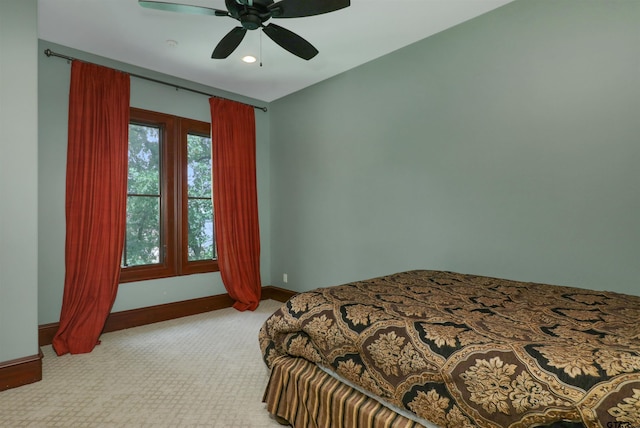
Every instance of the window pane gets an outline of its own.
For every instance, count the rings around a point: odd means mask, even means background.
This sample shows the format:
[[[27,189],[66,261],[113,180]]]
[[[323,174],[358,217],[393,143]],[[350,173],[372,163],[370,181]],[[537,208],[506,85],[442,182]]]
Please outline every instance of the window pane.
[[[160,193],[160,128],[155,126],[134,124],[129,124],[128,187],[127,210],[127,230],[122,264],[124,267],[157,264],[161,262]]]
[[[211,139],[206,136],[187,134],[187,156],[188,230],[188,260],[191,261],[215,259],[215,244],[213,225],[213,210],[211,198],[212,190],[212,178]]]
[[[187,134],[187,165],[188,197],[194,197],[211,198],[211,186],[212,162],[211,155],[211,138],[199,135]]]
[[[214,244],[215,240],[214,238],[213,215],[212,201],[209,199],[188,199],[188,216],[189,220],[188,231],[188,261],[216,259]]]
[[[160,183],[160,157],[159,153],[160,141],[160,128],[144,125],[130,124],[129,129],[129,152],[128,193],[133,194],[142,194],[159,195]]]
[[[160,208],[160,198],[157,196],[129,196],[127,200],[127,220],[126,241],[123,256],[123,267],[154,264],[161,263]]]

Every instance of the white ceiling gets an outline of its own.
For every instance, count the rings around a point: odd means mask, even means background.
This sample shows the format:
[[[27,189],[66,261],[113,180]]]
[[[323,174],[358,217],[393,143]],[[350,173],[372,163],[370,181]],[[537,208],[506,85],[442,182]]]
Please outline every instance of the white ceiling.
[[[211,53],[220,39],[239,23],[231,18],[177,13],[146,9],[139,6],[136,0],[38,0],[39,38],[52,42],[263,101],[270,102],[379,57],[508,3],[514,0],[351,0],[351,6],[328,14],[294,19],[272,19],[276,23],[302,36],[319,50],[319,54],[307,62],[284,50],[259,31],[249,31],[237,50],[225,60],[210,59]],[[224,0],[178,0],[179,3],[225,9]],[[252,64],[243,63],[239,58],[251,53],[263,60]],[[166,40],[176,40],[177,46],[170,46]]]

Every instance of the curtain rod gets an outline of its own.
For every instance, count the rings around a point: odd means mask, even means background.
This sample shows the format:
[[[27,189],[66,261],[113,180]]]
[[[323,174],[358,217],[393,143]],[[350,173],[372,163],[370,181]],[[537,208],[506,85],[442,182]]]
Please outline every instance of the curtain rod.
[[[211,94],[205,92],[174,84],[156,79],[147,77],[133,73],[125,72],[131,76],[145,80],[168,86],[174,87],[176,89],[184,90],[199,94],[222,99],[229,99]],[[45,49],[44,54],[48,57],[52,56],[62,58],[71,61],[78,60],[78,59],[51,51],[50,49]],[[259,106],[254,105],[245,103],[241,103],[262,111],[267,113],[267,107]]]

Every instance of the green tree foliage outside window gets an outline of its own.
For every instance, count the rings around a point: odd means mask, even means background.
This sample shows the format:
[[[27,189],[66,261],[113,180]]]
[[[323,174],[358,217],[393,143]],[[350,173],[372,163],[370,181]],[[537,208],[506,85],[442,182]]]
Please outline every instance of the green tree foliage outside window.
[[[187,171],[188,227],[188,261],[212,259],[216,259],[214,242],[215,242],[213,223],[212,188],[211,178],[212,174],[211,139],[205,136],[187,134]]]
[[[127,213],[126,242],[123,254],[123,266],[132,266],[154,264],[161,262],[160,205],[161,201],[160,188],[160,129],[156,127],[132,124],[129,127],[129,155]]]

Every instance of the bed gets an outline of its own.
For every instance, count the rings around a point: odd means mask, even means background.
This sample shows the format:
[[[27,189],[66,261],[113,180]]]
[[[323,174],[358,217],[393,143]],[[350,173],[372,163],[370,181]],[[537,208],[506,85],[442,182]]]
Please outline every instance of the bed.
[[[514,427],[640,427],[640,297],[618,293],[525,282],[442,271],[414,270],[338,286],[317,289],[295,295],[267,319],[259,333],[260,350],[271,373],[264,397],[268,411],[283,423],[297,427]]]

